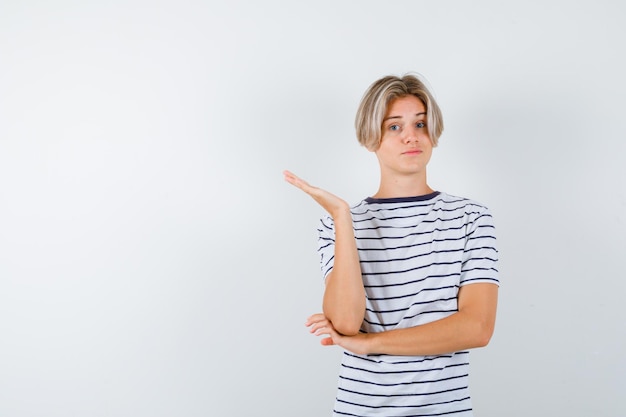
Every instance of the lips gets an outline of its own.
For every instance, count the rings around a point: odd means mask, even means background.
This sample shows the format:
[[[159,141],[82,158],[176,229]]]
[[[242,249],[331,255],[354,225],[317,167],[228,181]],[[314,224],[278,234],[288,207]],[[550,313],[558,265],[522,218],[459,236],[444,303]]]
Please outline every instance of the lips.
[[[413,149],[403,152],[404,155],[417,155],[422,153],[422,151],[418,149]]]

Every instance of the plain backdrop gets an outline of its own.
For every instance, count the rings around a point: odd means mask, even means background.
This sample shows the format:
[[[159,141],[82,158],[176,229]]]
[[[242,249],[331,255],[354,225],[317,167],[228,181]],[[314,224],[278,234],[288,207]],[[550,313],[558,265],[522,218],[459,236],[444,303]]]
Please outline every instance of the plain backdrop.
[[[626,239],[625,101],[626,93],[624,48],[626,7],[622,1],[318,1],[314,2],[170,0],[142,1],[1,0],[0,5],[0,417],[308,416],[331,415],[341,351],[323,346],[303,326],[307,316],[320,310],[323,285],[316,252],[316,229],[322,208],[281,179],[284,168],[355,203],[377,191],[379,170],[374,156],[356,143],[352,121],[360,98],[370,83],[381,76],[416,71],[429,81],[443,111],[446,127],[428,170],[432,188],[476,199],[491,208],[497,225],[502,283],[496,332],[489,347],[472,352],[471,385],[476,417],[559,416],[625,416],[626,333],[624,308]]]

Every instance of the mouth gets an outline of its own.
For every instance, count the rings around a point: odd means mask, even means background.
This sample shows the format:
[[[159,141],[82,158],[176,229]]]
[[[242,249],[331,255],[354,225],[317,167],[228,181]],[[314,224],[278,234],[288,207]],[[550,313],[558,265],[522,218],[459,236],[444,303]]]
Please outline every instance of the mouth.
[[[406,151],[401,154],[405,155],[417,155],[422,153],[422,151],[418,149],[413,149]]]

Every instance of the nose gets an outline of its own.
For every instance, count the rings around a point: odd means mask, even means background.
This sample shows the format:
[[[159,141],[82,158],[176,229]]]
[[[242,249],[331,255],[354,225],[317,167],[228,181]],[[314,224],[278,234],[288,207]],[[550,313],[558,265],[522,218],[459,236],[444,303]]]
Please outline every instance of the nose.
[[[408,129],[410,130],[407,130],[404,138],[404,142],[408,144],[409,143],[414,142],[418,142],[418,135],[416,131],[412,129]]]

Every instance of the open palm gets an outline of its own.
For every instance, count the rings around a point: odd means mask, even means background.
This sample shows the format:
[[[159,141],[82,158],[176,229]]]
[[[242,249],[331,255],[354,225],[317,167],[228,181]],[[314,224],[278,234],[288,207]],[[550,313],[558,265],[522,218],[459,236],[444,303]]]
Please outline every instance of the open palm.
[[[313,186],[308,183],[291,172],[287,170],[283,172],[286,181],[308,194],[330,214],[334,219],[338,214],[349,212],[349,206],[347,202],[331,193],[318,187]]]

